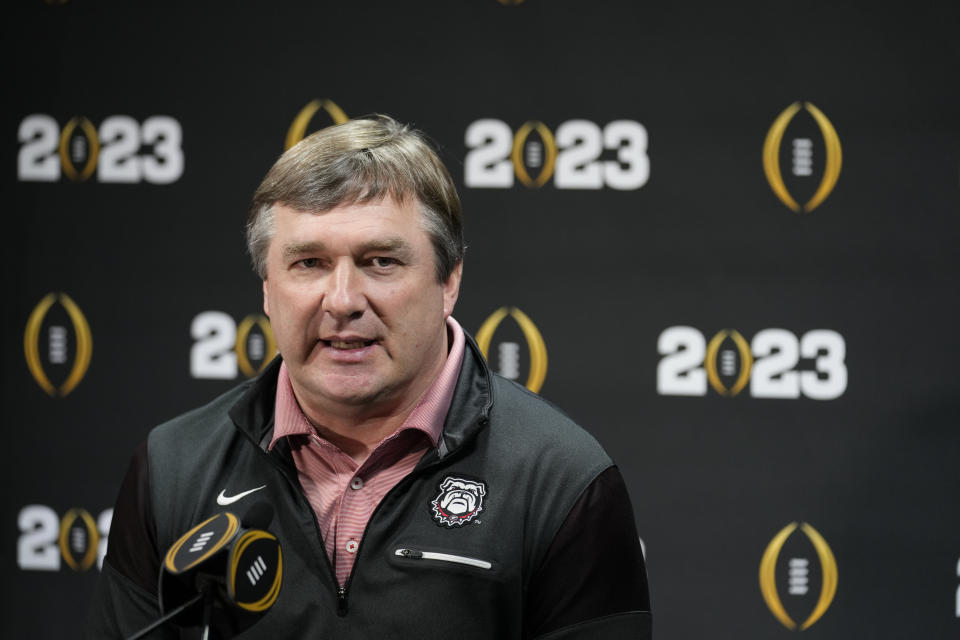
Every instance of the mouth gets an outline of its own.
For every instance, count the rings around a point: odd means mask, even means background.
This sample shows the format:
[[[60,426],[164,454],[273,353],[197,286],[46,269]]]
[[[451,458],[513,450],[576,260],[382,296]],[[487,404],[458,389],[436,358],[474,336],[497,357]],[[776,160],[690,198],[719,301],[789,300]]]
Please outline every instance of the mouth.
[[[321,340],[322,343],[327,346],[339,350],[353,350],[362,349],[371,346],[377,342],[374,340],[350,339],[332,339],[330,340]]]

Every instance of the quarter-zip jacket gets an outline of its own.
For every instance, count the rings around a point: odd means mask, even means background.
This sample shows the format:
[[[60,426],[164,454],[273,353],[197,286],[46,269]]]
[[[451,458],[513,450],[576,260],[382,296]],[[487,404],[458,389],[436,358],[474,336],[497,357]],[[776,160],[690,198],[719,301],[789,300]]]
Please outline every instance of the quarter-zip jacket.
[[[207,405],[157,427],[134,456],[116,504],[107,553],[86,630],[89,638],[123,638],[158,618],[157,583],[162,555],[175,541],[196,524],[225,509],[239,515],[258,501],[270,502],[275,514],[267,529],[279,539],[283,554],[283,584],[274,607],[252,624],[226,607],[214,613],[218,637],[264,638],[411,639],[620,639],[650,637],[649,602],[644,565],[629,499],[620,474],[595,440],[552,405],[512,382],[490,373],[475,343],[468,337],[462,368],[440,442],[378,504],[362,537],[351,576],[342,589],[336,582],[313,511],[302,490],[285,440],[270,451],[278,360],[257,379],[238,386]],[[451,481],[472,486],[477,503],[463,522],[447,517],[440,505]],[[166,625],[148,638],[193,638],[199,630]],[[215,499],[222,493],[234,495],[263,486],[235,504],[221,508]]]

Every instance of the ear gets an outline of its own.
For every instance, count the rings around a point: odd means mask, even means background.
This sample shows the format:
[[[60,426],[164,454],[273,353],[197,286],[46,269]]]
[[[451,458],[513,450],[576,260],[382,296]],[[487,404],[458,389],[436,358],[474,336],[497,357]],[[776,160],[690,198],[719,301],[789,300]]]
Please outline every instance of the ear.
[[[458,298],[463,268],[463,263],[461,260],[454,268],[443,285],[444,309],[444,317],[445,319],[452,314],[455,305]],[[266,288],[266,281],[264,285]]]
[[[269,305],[269,295],[268,282],[265,278],[262,283],[263,297],[263,306],[264,314],[269,318],[270,314]]]

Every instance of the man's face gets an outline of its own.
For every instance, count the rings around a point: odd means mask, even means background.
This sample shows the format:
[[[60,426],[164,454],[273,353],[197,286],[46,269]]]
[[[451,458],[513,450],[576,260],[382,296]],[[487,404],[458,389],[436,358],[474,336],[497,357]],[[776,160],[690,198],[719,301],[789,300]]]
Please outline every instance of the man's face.
[[[433,381],[446,359],[446,321],[457,299],[461,272],[460,264],[445,283],[437,283],[433,248],[427,232],[422,228],[419,204],[412,196],[401,206],[389,197],[379,202],[347,205],[320,214],[304,213],[278,204],[274,206],[274,233],[267,255],[267,276],[263,283],[264,306],[301,407],[312,417],[378,416],[408,410]]]

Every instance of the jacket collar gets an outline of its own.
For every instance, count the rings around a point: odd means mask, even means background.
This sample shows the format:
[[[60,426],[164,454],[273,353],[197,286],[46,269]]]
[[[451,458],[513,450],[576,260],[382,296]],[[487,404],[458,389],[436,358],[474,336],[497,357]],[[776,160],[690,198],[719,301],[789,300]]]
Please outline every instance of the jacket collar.
[[[273,421],[278,375],[282,361],[279,354],[250,385],[240,398],[230,409],[228,413],[235,426],[248,437],[265,450],[269,444],[273,430]]]
[[[491,373],[474,339],[465,332],[466,343],[460,372],[449,411],[447,415],[437,451],[438,456],[442,458],[460,448],[486,426],[489,412],[493,404]],[[231,408],[228,413],[237,428],[265,451],[272,438],[277,382],[281,359],[278,355],[249,386],[240,398]]]
[[[473,338],[465,332],[466,344],[459,377],[437,451],[440,459],[460,448],[486,426],[489,413],[494,401],[491,374],[485,360]]]

